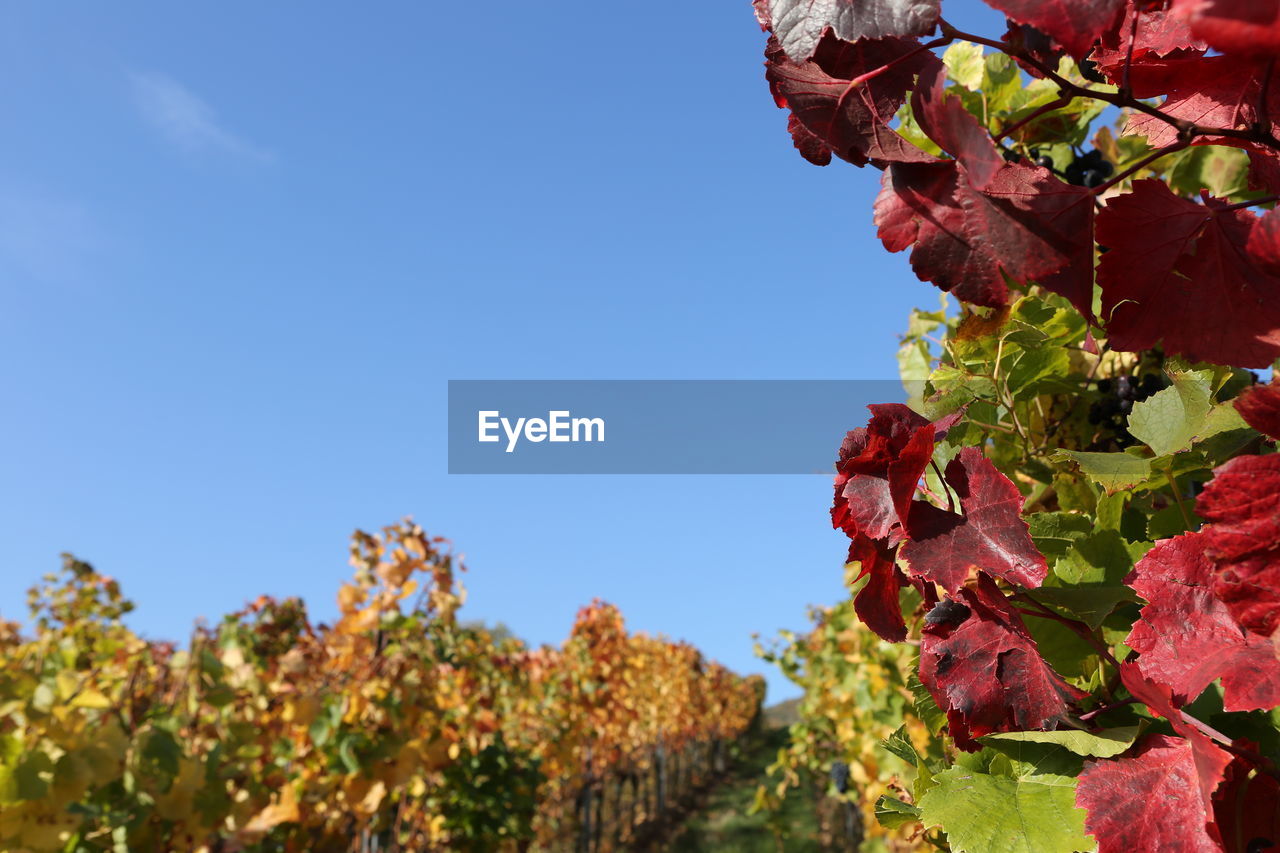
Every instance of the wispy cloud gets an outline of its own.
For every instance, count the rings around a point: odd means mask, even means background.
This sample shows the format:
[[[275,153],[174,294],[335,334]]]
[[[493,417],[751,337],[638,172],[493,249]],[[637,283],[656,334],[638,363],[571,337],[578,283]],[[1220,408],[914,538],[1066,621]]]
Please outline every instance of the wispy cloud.
[[[130,80],[135,102],[144,119],[171,142],[189,151],[202,152],[219,152],[264,162],[274,159],[273,153],[255,145],[223,126],[212,107],[197,95],[167,75],[156,73],[131,73]]]

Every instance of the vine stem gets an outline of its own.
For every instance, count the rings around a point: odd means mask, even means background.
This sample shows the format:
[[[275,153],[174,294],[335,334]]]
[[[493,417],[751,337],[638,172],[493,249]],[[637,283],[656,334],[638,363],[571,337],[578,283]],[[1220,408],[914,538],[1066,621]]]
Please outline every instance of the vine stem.
[[[1188,529],[1194,527],[1192,518],[1186,507],[1182,497],[1179,492],[1179,489],[1172,465],[1172,463],[1164,472],[1169,481],[1170,489],[1176,504]]]
[[[1218,210],[1225,211],[1231,211],[1260,205],[1271,204],[1280,201],[1280,195],[1269,195],[1256,199],[1243,201],[1222,207]]]
[[[1082,715],[1078,719],[1082,722],[1088,722],[1103,714],[1137,703],[1140,700],[1134,699],[1114,702],[1104,705]]]

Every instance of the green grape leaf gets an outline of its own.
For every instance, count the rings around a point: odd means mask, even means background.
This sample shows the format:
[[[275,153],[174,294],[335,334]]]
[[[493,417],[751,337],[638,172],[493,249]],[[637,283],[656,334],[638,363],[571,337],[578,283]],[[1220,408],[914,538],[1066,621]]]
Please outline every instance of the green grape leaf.
[[[1121,584],[1138,560],[1153,547],[1152,543],[1130,543],[1115,529],[1100,529],[1073,542],[1067,553],[1054,564],[1054,573],[1068,584]]]
[[[980,740],[993,746],[1009,742],[1024,742],[1057,745],[1081,757],[1109,758],[1121,754],[1134,743],[1140,730],[1137,725],[1106,730],[1094,733],[1071,729],[1051,732],[1036,731],[999,733],[984,736]]]
[[[1113,453],[1060,450],[1054,454],[1054,459],[1071,461],[1077,464],[1082,472],[1099,485],[1109,494],[1131,489],[1152,479],[1152,460],[1124,452]]]
[[[947,722],[946,714],[942,711],[931,694],[918,677],[918,666],[913,666],[908,676],[907,685],[913,696],[913,707],[916,715],[925,723],[931,734],[936,735],[946,726]]]
[[[909,823],[920,820],[920,811],[917,807],[887,795],[883,795],[876,801],[875,814],[878,822],[887,829],[898,829]]]
[[[1075,779],[1057,774],[998,775],[976,772],[963,767],[954,767],[937,774],[937,784],[920,800],[919,807],[926,828],[943,827],[954,853],[1070,853],[1095,849],[1096,844],[1084,833],[1085,812],[1075,807]]]
[[[948,70],[949,77],[967,89],[975,91],[981,88],[984,81],[986,69],[982,46],[971,42],[957,41],[949,46],[944,53],[942,59]]]
[[[1040,551],[1047,557],[1059,557],[1065,555],[1074,541],[1094,530],[1094,524],[1088,517],[1081,514],[1061,512],[1034,513],[1026,517],[1033,540]]]
[[[914,746],[906,732],[905,726],[901,726],[887,738],[882,741],[882,745],[887,751],[896,756],[908,764],[914,766],[919,763],[920,758]]]
[[[1146,444],[1160,457],[1189,449],[1194,440],[1203,430],[1213,406],[1212,397],[1213,372],[1208,370],[1172,374],[1173,385],[1134,405],[1129,421],[1129,431],[1133,436]]]
[[[1122,585],[1093,585],[1087,586],[1052,587],[1045,586],[1035,590],[1034,597],[1042,603],[1067,611],[1086,623],[1092,628],[1097,629],[1120,603],[1127,601],[1138,601],[1137,596],[1129,587]]]

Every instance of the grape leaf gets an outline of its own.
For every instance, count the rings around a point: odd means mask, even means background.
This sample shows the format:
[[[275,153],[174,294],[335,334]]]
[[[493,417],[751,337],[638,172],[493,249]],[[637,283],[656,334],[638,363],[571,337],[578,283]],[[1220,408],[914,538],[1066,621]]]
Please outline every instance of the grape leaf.
[[[988,4],[1018,23],[1031,26],[1047,34],[1074,56],[1082,57],[1087,54],[1103,32],[1115,26],[1126,5],[1125,0],[985,0]]]
[[[958,853],[985,853],[998,850],[1002,853],[1070,853],[1094,847],[1085,834],[1085,812],[1075,806],[1075,779],[1055,774],[1002,775],[978,772],[958,765],[937,774],[937,785],[924,794],[919,803],[921,818],[927,828],[944,826],[951,851]]]
[[[1061,182],[1046,169],[1009,164],[1000,169],[982,193],[974,189],[965,169],[952,160],[927,164],[894,164],[887,170],[875,208],[875,220],[885,248],[894,253],[914,246],[910,263],[919,278],[974,304],[997,308],[1007,303],[1006,275],[1019,282],[1035,280],[1070,299],[1079,309],[1089,309],[1092,290],[1092,197],[1087,190]]]
[[[1248,210],[1232,210],[1226,202],[1207,196],[1203,205],[1175,196],[1163,182],[1148,179],[1136,182],[1131,193],[1112,198],[1097,219],[1097,240],[1109,248],[1098,264],[1098,277],[1103,293],[1103,314],[1114,348],[1131,351],[1151,348],[1163,339],[1165,350],[1199,360],[1250,367],[1265,367],[1280,354],[1280,278],[1266,274],[1249,261],[1244,248],[1257,217]]]
[[[1235,406],[1248,425],[1273,439],[1280,440],[1280,385],[1273,383],[1253,387],[1247,390],[1235,400]]]
[[[1173,384],[1134,406],[1128,421],[1130,433],[1151,448],[1158,457],[1189,449],[1193,441],[1205,428],[1212,406],[1212,370],[1171,374]]]
[[[899,601],[899,591],[907,581],[895,564],[893,552],[864,535],[858,534],[853,537],[848,559],[850,563],[856,562],[860,564],[860,573],[857,578],[868,577],[867,583],[854,596],[855,613],[864,624],[882,638],[890,642],[902,642],[906,637],[906,627]]]
[[[1280,210],[1273,209],[1263,214],[1254,226],[1246,245],[1247,250],[1254,263],[1265,272],[1272,275],[1280,275]]]
[[[1125,63],[1129,61],[1132,45],[1132,59],[1140,72],[1151,67],[1155,60],[1175,55],[1180,51],[1202,54],[1208,45],[1194,36],[1185,17],[1160,8],[1149,10],[1139,10],[1136,27],[1124,26],[1103,32],[1101,42],[1090,57],[1097,65],[1100,72],[1117,85],[1123,85]]]
[[[947,68],[938,63],[922,72],[912,100],[913,114],[922,130],[945,151],[957,159],[964,166],[964,175],[969,186],[977,191],[986,189],[1006,163],[987,131],[965,107],[960,98],[946,93]]]
[[[851,44],[828,35],[819,43],[811,61],[798,62],[788,57],[775,37],[770,39],[766,48],[766,76],[778,107],[791,109],[793,139],[805,157],[820,166],[829,162],[831,153],[860,167],[871,161],[928,162],[936,159],[888,127],[919,72],[942,61],[928,51],[918,52],[919,44],[913,40],[892,38]],[[891,69],[853,87],[854,78],[896,60]],[[819,143],[828,150],[823,154]]]
[[[1164,57],[1149,56],[1133,63],[1130,76],[1134,95],[1144,98],[1167,95],[1158,109],[1173,118],[1212,128],[1247,129],[1261,122],[1274,133],[1280,120],[1275,110],[1280,104],[1280,94],[1275,91],[1274,70],[1268,88],[1266,115],[1259,110],[1268,65],[1265,59],[1239,55],[1205,56],[1199,50],[1183,50]],[[1148,113],[1134,113],[1126,122],[1125,135],[1145,136],[1152,147],[1161,148],[1169,146],[1178,140],[1178,128]],[[1207,135],[1197,137],[1194,144],[1240,144],[1225,137]],[[1246,143],[1243,147],[1258,147],[1252,143]]]
[[[877,801],[875,807],[875,814],[879,824],[889,829],[898,829],[909,823],[920,820],[920,812],[918,808],[888,795],[882,795]]]
[[[885,539],[907,519],[918,481],[931,460],[936,441],[942,438],[963,413],[957,412],[933,424],[903,404],[877,404],[869,407],[872,415],[867,427],[853,430],[847,434],[839,453],[832,518],[834,526],[851,535],[861,533],[874,539]]]
[[[1280,781],[1264,772],[1253,773],[1253,765],[1244,759],[1238,758],[1227,769],[1224,779],[1215,797],[1215,816],[1225,849],[1229,851],[1250,849],[1250,843],[1258,838],[1273,842],[1280,839]]]
[[[882,188],[874,207],[878,234],[888,252],[898,252],[914,247],[910,257],[911,266],[919,279],[928,282],[966,302],[991,307],[1005,305],[1009,291],[1000,270],[1000,259],[990,246],[971,241],[965,237],[968,216],[961,202],[961,193],[970,193],[954,160],[931,163],[896,163],[889,166],[882,177]]]
[[[1136,726],[1109,729],[1094,733],[1073,729],[1048,732],[1012,732],[987,735],[982,738],[983,743],[994,744],[1006,742],[1025,742],[1058,745],[1079,756],[1107,758],[1124,753],[1135,741],[1140,729]]]
[[[787,55],[799,60],[809,59],[816,51],[825,31],[829,28],[836,37],[847,42],[894,37],[928,35],[935,27],[938,19],[940,0],[755,0],[754,5],[762,26],[774,32]]]
[[[958,498],[963,516],[919,500],[913,504],[909,523],[910,539],[903,547],[902,555],[914,576],[937,582],[949,590],[956,591],[965,583],[971,569],[978,569],[1026,587],[1038,587],[1048,574],[1048,564],[1032,542],[1027,523],[1021,518],[1022,496],[1015,484],[997,470],[979,448],[967,447],[946,467],[946,482]]]
[[[1152,475],[1151,460],[1121,452],[1110,453],[1060,450],[1055,455],[1054,459],[1065,459],[1075,462],[1083,473],[1101,486],[1109,494],[1114,494],[1131,488],[1150,479]]]
[[[1139,562],[1126,582],[1148,602],[1125,642],[1141,655],[1137,664],[1145,677],[1168,686],[1179,703],[1192,700],[1217,678],[1222,680],[1225,708],[1229,711],[1268,709],[1280,704],[1280,663],[1269,640],[1243,632],[1225,604],[1212,591],[1214,565],[1205,553],[1206,536],[1197,532],[1161,542]]]
[[[1270,54],[1280,50],[1280,0],[1174,0],[1173,13],[1187,18],[1193,33],[1218,50],[1231,53],[1258,54]]]
[[[1096,630],[1121,602],[1136,600],[1130,587],[1104,584],[1082,586],[1054,587],[1045,586],[1038,589],[1034,597],[1040,602],[1066,611]]]
[[[1186,853],[1218,853],[1222,850],[1208,830],[1211,814],[1199,790],[1200,778],[1190,741],[1163,735],[1149,735],[1131,756],[1087,762],[1079,780],[1076,803],[1088,812],[1084,827],[1098,840],[1098,853],[1130,853],[1137,850],[1177,850]]]
[[[1212,588],[1241,626],[1268,638],[1280,627],[1280,454],[1238,457],[1216,469],[1214,478],[1197,500],[1197,512],[1211,522],[1202,531],[1206,552],[1217,566]]]
[[[1069,711],[1070,704],[1084,695],[1069,685],[1044,662],[1017,609],[1010,604],[988,576],[982,575],[976,588],[966,588],[937,606],[928,616],[921,641],[920,679],[946,714],[958,746],[971,751],[978,747],[973,738],[999,731],[1023,731],[1046,728]]]

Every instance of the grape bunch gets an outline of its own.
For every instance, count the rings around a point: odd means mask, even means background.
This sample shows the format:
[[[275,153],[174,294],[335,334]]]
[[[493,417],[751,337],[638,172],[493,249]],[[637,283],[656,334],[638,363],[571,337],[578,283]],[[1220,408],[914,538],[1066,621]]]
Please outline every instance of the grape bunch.
[[[848,790],[848,785],[850,774],[850,766],[844,761],[840,760],[836,760],[832,765],[830,769],[830,777],[837,791],[842,794]]]
[[[1089,423],[1111,433],[1117,445],[1122,448],[1130,446],[1136,442],[1127,429],[1127,422],[1135,404],[1145,400],[1167,386],[1164,379],[1157,373],[1146,373],[1140,379],[1125,375],[1097,380],[1097,387],[1100,397],[1091,404],[1088,417]]]
[[[1105,158],[1101,152],[1095,149],[1089,152],[1078,155],[1074,161],[1067,167],[1064,174],[1069,184],[1093,189],[1102,185],[1114,174],[1114,166]]]

